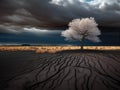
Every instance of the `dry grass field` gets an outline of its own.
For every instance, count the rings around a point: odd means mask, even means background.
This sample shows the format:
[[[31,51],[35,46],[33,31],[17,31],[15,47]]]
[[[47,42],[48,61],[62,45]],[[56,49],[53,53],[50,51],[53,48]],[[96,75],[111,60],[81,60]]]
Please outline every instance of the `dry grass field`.
[[[0,46],[0,51],[6,51],[4,50],[9,51],[34,51],[38,53],[42,53],[46,52],[51,53],[55,53],[60,51],[69,50],[76,50],[74,49],[78,50],[81,48],[78,46]],[[84,46],[84,50],[120,50],[120,46]]]
[[[14,47],[10,46],[2,47],[1,45],[0,50],[0,73],[1,71],[0,78],[0,84],[1,88],[0,90],[52,90],[120,90],[120,47],[114,47],[116,46],[109,47],[98,46],[100,47],[93,46],[90,46],[84,47],[85,51],[80,51],[78,46],[26,46],[16,46]],[[43,53],[46,52],[48,53]]]

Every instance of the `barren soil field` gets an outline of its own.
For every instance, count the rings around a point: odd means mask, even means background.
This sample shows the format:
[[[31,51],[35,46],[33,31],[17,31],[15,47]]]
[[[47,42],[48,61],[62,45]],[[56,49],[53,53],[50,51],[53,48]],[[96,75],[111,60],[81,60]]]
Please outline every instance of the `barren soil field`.
[[[29,51],[16,51],[4,50],[0,51],[0,73],[1,71],[0,78],[1,90],[52,90],[120,90],[120,50],[88,50],[80,51],[79,49],[73,50],[75,49],[65,49],[67,50],[51,53],[47,52],[43,53],[38,53],[37,54],[35,50]]]

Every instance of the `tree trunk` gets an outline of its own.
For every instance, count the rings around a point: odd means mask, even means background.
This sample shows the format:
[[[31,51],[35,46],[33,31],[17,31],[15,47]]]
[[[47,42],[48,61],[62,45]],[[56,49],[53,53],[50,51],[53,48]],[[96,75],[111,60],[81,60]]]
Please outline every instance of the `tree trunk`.
[[[84,49],[83,40],[81,42],[81,50],[83,50]]]
[[[83,50],[84,49],[82,44],[81,46],[81,50]]]
[[[83,38],[81,40],[81,50],[84,50],[84,44],[85,36],[83,36]]]

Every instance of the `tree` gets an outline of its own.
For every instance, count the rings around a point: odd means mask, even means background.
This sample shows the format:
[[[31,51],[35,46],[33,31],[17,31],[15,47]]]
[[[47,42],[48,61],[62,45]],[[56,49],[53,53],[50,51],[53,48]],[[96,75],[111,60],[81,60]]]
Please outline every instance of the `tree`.
[[[102,34],[101,33],[99,29],[98,30],[98,25],[95,20],[95,19],[91,17],[89,18],[75,19],[70,22],[68,26],[69,26],[69,28],[61,33],[61,37],[62,36],[66,38],[66,40],[71,40],[80,41],[81,43],[81,50],[83,50],[84,40],[87,39],[93,42],[100,42],[101,41],[98,36]]]

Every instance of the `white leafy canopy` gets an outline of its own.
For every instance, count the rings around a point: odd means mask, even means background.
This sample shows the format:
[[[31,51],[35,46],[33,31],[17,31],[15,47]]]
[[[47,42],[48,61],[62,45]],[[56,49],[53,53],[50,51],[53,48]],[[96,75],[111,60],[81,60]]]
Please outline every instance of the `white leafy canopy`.
[[[100,42],[101,41],[98,36],[101,34],[101,33],[97,26],[98,26],[98,25],[95,20],[95,19],[91,17],[89,18],[75,19],[70,22],[69,24],[69,28],[61,33],[61,35],[65,37],[67,41],[68,40],[75,40],[82,41],[83,39],[87,39],[93,42]]]

